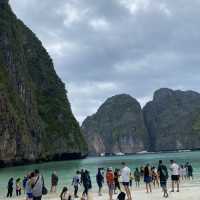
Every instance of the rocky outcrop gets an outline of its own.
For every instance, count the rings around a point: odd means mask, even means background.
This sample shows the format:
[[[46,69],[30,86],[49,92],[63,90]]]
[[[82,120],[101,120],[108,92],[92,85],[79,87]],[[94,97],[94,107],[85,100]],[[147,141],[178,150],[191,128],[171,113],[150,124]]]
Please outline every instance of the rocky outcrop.
[[[188,91],[184,92],[179,90],[175,91],[168,89],[161,89],[155,92],[153,100],[146,105],[143,110],[145,122],[149,135],[150,150],[153,151],[179,150],[180,149],[196,149],[200,148],[200,94],[192,91]]]
[[[147,147],[147,132],[145,127],[141,108],[139,103],[135,99],[128,95],[124,94],[114,96],[106,100],[104,104],[98,109],[97,113],[91,116],[86,118],[82,125],[82,129],[86,139],[88,143],[89,149],[90,154],[111,153],[116,153],[120,152],[125,153],[133,153],[145,150]]]
[[[33,162],[40,160],[45,160],[75,158],[79,158],[87,154],[87,147],[79,126],[71,111],[70,105],[66,95],[65,87],[55,72],[52,61],[46,50],[43,48],[42,44],[31,30],[26,27],[12,12],[7,0],[0,0],[0,161],[2,165],[22,163]]]

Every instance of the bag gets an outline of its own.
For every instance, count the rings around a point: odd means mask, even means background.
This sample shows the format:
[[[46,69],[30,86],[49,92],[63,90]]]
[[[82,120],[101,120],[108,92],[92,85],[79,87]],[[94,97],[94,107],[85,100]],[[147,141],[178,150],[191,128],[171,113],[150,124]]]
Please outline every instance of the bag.
[[[166,179],[168,178],[168,176],[167,169],[166,169],[162,167],[161,168],[161,172]]]
[[[117,197],[118,200],[125,200],[126,194],[123,192],[121,192]]]
[[[46,195],[48,192],[47,188],[43,185],[42,190],[42,195]]]
[[[45,187],[44,178],[42,175],[42,183],[43,181],[42,188],[42,195],[46,195],[48,192],[47,188]]]

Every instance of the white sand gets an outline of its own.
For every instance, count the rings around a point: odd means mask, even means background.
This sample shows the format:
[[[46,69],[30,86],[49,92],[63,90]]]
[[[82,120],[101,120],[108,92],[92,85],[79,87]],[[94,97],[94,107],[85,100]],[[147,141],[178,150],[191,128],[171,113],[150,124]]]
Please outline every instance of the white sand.
[[[174,200],[200,200],[200,184],[192,184],[192,182],[188,182],[181,185],[179,193],[175,192],[173,193],[169,192],[169,198],[167,199]],[[159,200],[166,199],[162,197],[162,192],[160,188],[154,189],[153,189],[152,193],[145,193],[144,185],[142,185],[140,189],[137,189],[133,188],[132,190],[133,200]],[[106,191],[107,190],[105,186],[104,189],[103,194],[100,198],[98,195],[96,191],[91,191],[89,195],[89,200],[109,200],[108,195]],[[45,196],[44,195],[42,199],[47,200],[60,200],[59,195],[57,194],[49,194]],[[20,197],[22,198],[11,198],[14,200],[25,200],[25,197]],[[114,200],[117,199],[117,195],[114,195],[113,198]],[[4,200],[8,199],[6,198],[2,199]]]

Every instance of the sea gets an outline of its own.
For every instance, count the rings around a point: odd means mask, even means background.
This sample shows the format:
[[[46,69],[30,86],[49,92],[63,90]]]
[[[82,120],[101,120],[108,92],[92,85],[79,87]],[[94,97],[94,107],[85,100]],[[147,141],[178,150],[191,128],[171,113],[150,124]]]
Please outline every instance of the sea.
[[[23,181],[23,176],[35,169],[39,169],[41,173],[44,177],[46,187],[49,189],[50,187],[51,176],[52,172],[56,171],[59,177],[59,181],[58,190],[60,191],[63,186],[67,186],[72,189],[71,182],[72,184],[72,179],[75,174],[77,170],[85,169],[89,169],[92,180],[93,191],[97,191],[96,178],[97,169],[101,167],[105,169],[109,167],[117,168],[121,169],[121,163],[122,161],[126,162],[133,172],[137,166],[139,167],[148,163],[153,166],[157,166],[160,159],[169,167],[171,159],[175,160],[179,164],[184,164],[189,161],[192,165],[194,170],[194,180],[191,181],[190,187],[200,185],[200,151],[195,151],[193,152],[187,152],[165,153],[160,153],[142,154],[123,156],[98,157],[91,157],[81,160],[64,161],[43,163],[42,164],[38,164],[23,166],[4,168],[0,169],[0,199],[5,196],[7,189],[7,183],[10,177],[13,177],[15,180],[20,177]]]

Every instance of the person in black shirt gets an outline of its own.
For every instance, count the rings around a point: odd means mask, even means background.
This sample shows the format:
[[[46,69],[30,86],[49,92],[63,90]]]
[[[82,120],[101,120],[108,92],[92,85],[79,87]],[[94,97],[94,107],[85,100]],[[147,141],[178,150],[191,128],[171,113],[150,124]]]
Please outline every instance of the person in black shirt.
[[[104,181],[104,177],[101,171],[103,169],[99,168],[98,167],[98,172],[96,176],[96,181],[99,188],[99,196],[102,196],[102,189]]]
[[[56,190],[58,183],[59,179],[56,172],[55,171],[52,173],[51,180],[51,192],[54,193],[56,192]]]
[[[116,190],[119,189],[117,190],[121,191],[121,189],[119,181],[119,172],[120,170],[119,169],[115,169],[114,176],[114,182],[115,184],[114,193],[117,194]]]
[[[189,163],[187,163],[187,167],[188,177],[189,181],[192,177],[193,180],[193,168],[191,164]]]
[[[12,197],[13,191],[13,178],[10,178],[8,182],[8,190],[7,197]]]
[[[162,188],[164,193],[163,197],[167,198],[168,196],[167,186],[168,172],[167,167],[164,165],[163,164],[161,159],[159,162],[158,171],[158,172],[160,179],[160,185]]]

